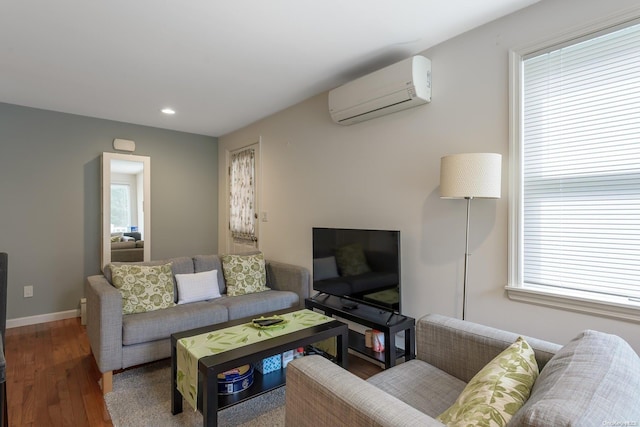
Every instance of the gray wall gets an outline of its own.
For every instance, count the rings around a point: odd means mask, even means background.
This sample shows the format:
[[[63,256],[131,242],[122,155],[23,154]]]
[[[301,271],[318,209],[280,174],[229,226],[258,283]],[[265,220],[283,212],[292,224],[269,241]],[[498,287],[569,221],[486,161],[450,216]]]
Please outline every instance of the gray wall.
[[[86,276],[99,273],[100,217],[100,154],[112,150],[113,138],[131,139],[136,142],[135,154],[151,156],[151,259],[161,259],[175,256],[217,253],[217,138],[203,136],[0,103],[0,251],[9,253],[8,319],[54,313],[78,308]],[[23,298],[23,288],[26,284],[34,286],[34,298]]]

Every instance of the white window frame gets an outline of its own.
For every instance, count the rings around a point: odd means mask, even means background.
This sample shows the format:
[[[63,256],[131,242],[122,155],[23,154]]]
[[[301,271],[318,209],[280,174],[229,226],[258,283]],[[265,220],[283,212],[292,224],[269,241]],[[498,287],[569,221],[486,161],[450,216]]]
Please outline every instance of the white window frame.
[[[525,285],[522,280],[523,234],[522,214],[523,210],[522,197],[522,153],[521,149],[522,133],[521,125],[523,119],[521,87],[523,57],[551,46],[569,43],[574,40],[629,22],[640,19],[640,8],[634,8],[624,12],[546,40],[510,50],[509,59],[510,76],[509,85],[509,95],[510,101],[509,116],[510,128],[509,133],[510,145],[509,162],[510,166],[509,177],[509,236],[508,283],[506,287],[508,297],[513,300],[608,317],[628,320],[640,323],[640,302],[636,303],[625,298],[609,297],[599,294],[596,299],[593,293],[561,289],[553,290],[548,287],[536,286],[529,284]]]

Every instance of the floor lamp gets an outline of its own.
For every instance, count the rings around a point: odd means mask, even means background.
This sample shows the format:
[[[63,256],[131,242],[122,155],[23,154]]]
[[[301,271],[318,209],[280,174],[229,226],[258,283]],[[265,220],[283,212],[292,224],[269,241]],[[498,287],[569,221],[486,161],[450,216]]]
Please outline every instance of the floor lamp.
[[[469,220],[471,199],[478,198],[501,198],[501,155],[492,153],[466,153],[446,156],[441,158],[440,181],[441,198],[466,199],[467,207],[464,267],[463,298],[462,319],[465,320],[466,308],[466,294],[469,251]]]

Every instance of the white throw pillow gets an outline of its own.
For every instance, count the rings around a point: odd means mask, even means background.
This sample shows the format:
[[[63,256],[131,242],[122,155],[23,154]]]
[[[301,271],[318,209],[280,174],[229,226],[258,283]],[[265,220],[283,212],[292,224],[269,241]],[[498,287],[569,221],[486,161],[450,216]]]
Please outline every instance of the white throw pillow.
[[[313,258],[313,280],[318,281],[326,279],[339,277],[337,268],[336,259],[333,255],[329,257],[319,258]]]
[[[206,300],[221,297],[218,284],[217,275],[217,270],[212,270],[191,274],[175,274],[178,291],[178,304],[182,304],[187,303]]]

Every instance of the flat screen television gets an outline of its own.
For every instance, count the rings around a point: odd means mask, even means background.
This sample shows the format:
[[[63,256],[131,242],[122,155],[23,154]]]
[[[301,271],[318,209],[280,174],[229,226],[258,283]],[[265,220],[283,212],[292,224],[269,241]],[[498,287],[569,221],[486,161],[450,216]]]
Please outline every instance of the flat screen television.
[[[360,302],[395,312],[400,314],[400,230],[373,230],[313,227],[313,289],[317,292],[336,296],[344,299],[346,308]]]

